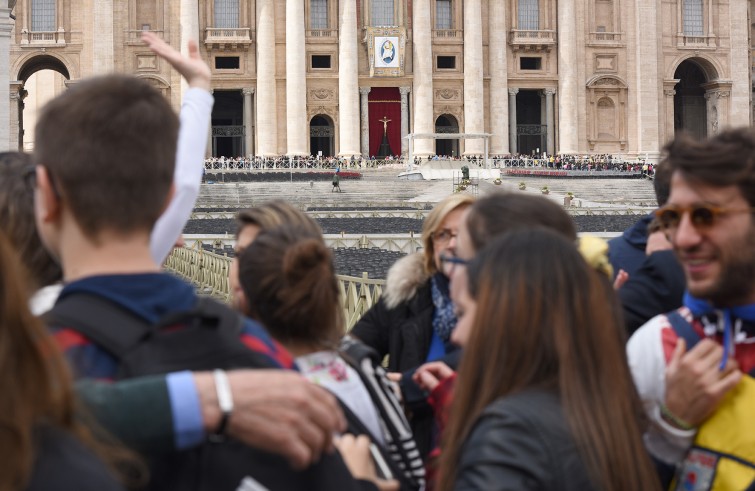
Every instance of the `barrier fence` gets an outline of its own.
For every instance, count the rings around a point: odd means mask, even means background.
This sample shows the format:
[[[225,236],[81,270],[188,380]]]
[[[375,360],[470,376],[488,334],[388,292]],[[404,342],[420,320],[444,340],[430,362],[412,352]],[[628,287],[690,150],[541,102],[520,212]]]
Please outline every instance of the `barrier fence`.
[[[164,265],[165,269],[182,277],[193,285],[199,294],[212,296],[226,303],[230,302],[230,291],[229,274],[231,258],[200,249],[182,247],[175,249],[167,259]],[[341,275],[337,275],[339,286],[341,306],[347,330],[351,329],[356,323],[378,300],[382,293],[386,280],[370,279],[366,273],[361,277],[353,277]]]

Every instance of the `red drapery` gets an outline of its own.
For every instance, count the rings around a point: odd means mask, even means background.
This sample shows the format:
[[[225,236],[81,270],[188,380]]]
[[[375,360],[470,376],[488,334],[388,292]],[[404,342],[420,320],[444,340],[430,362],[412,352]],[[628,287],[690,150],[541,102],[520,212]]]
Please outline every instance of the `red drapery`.
[[[401,117],[400,94],[398,88],[392,87],[372,87],[368,96],[369,104],[369,147],[370,155],[377,155],[378,150],[382,141],[384,129],[382,119],[387,118],[389,121],[387,128],[388,141],[393,155],[399,155],[401,152]]]

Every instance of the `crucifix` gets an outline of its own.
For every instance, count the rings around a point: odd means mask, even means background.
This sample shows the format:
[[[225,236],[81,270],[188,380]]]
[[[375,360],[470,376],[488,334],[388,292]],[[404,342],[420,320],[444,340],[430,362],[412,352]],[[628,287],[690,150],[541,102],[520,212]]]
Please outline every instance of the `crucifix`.
[[[388,122],[390,122],[393,120],[387,119],[387,116],[384,116],[384,118],[379,120],[378,121],[382,122],[384,127],[384,135],[387,135],[387,126]]]

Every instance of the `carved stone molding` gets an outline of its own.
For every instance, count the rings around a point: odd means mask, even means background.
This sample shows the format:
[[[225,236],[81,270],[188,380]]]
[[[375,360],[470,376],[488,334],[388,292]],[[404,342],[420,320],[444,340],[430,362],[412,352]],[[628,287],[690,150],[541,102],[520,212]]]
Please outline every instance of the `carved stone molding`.
[[[254,94],[255,92],[255,88],[243,88],[242,90],[242,94],[245,96],[250,96]]]
[[[313,89],[308,89],[308,99],[315,101],[331,101],[335,100],[335,92],[333,89],[323,88],[317,88]]]
[[[359,87],[359,93],[362,95],[367,95],[370,93],[371,89],[371,87]],[[323,90],[325,89],[320,89]]]
[[[510,96],[514,96],[518,94],[519,90],[518,88],[510,88],[508,89],[508,93]]]
[[[542,90],[545,95],[555,95],[556,91],[556,89],[554,88],[546,88]]]
[[[401,95],[405,95],[411,92],[411,87],[407,86],[402,86],[404,87],[399,87],[399,90]]]
[[[460,90],[456,89],[445,88],[443,89],[435,89],[435,99],[440,100],[451,101],[460,100]]]
[[[673,89],[665,89],[663,94],[669,97],[673,97],[676,93],[677,92]]]

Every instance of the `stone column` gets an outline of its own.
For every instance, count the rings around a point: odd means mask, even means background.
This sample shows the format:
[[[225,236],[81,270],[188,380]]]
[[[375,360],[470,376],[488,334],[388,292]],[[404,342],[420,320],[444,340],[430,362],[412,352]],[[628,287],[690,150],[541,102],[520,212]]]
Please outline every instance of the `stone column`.
[[[413,28],[412,32],[414,52],[413,61],[413,102],[414,108],[413,115],[414,125],[413,134],[434,133],[434,122],[433,103],[434,99],[432,74],[433,66],[430,9],[430,0],[413,0]],[[434,153],[434,141],[430,139],[419,139],[414,141],[413,154],[420,157],[426,157]]]
[[[350,0],[339,2],[339,114],[339,156],[347,157],[360,155],[359,149],[360,139],[358,76],[358,51],[359,43],[357,29],[356,3]]]
[[[114,44],[113,5],[113,0],[96,0],[92,3],[93,7],[93,34],[92,38],[93,46],[93,62],[92,73],[96,75],[106,74],[114,71]]]
[[[23,111],[24,105],[23,100],[26,94],[23,88],[23,82],[19,81],[15,81],[9,84],[10,88],[9,101],[10,120],[9,133],[9,146],[11,151],[19,151],[23,150]]]
[[[359,89],[361,106],[361,150],[364,157],[369,157],[369,104],[368,95],[371,91],[371,87],[360,87]]]
[[[488,8],[489,20],[489,60],[490,82],[489,94],[490,100],[489,108],[491,137],[490,142],[490,153],[495,156],[509,153],[508,131],[508,106],[506,97],[508,85],[507,76],[507,61],[506,2],[500,1],[491,1]]]
[[[576,0],[560,0],[557,5],[558,15],[558,36],[559,98],[559,141],[557,153],[572,154],[578,152],[578,123],[579,113],[577,105],[578,99],[578,86],[576,38],[577,21],[575,13],[576,9]]]
[[[751,64],[749,60],[750,55],[749,24],[746,20],[750,18],[748,10],[751,5],[747,2],[731,2],[729,6],[729,18],[731,23],[729,32],[730,52],[731,61],[729,65],[732,83],[730,90],[730,100],[726,100],[729,112],[726,119],[721,119],[722,126],[750,126],[751,87],[750,76]],[[713,25],[712,19],[709,15],[709,26]]]
[[[257,0],[257,99],[256,103],[257,117],[258,145],[256,149],[257,155],[264,157],[271,157],[278,156],[277,142],[278,138],[277,129],[277,93],[275,54],[276,56],[275,31],[274,0]]]
[[[676,93],[674,86],[680,81],[677,79],[672,79],[670,80],[664,80],[663,84],[664,88],[663,92],[664,96],[664,115],[663,128],[660,128],[660,137],[661,141],[667,142],[675,136],[674,123],[674,97]]]
[[[659,110],[660,90],[658,63],[659,44],[658,37],[658,10],[661,6],[659,0],[640,0],[636,3],[637,7],[636,23],[634,27],[634,36],[636,43],[635,62],[639,66],[635,70],[635,75],[637,118],[636,124],[637,132],[636,138],[637,144],[636,152],[644,157],[646,153],[651,160],[657,159],[660,154],[659,126],[660,116]],[[567,97],[562,91],[559,95],[560,102]]]
[[[483,66],[481,0],[467,0],[463,1],[464,31],[464,133],[484,133],[484,109]],[[465,141],[465,155],[482,155],[484,151],[484,141],[480,139],[474,139]]]
[[[308,155],[307,147],[306,92],[306,65],[304,4],[303,0],[286,0],[286,83],[287,155],[301,156]]]
[[[512,155],[518,152],[517,139],[517,123],[516,96],[519,90],[518,88],[508,88],[508,104],[509,126],[509,151]]]
[[[253,128],[252,97],[255,91],[255,88],[242,88],[243,100],[243,113],[244,135],[245,148],[244,151],[244,157],[253,154],[253,139],[254,135]]]
[[[547,147],[546,151],[551,155],[555,154],[555,143],[554,106],[554,99],[555,89],[552,88],[548,88],[543,91],[545,95],[546,121],[547,140],[546,141]]]
[[[180,0],[180,50],[183,56],[188,56],[188,40],[192,39],[199,43],[199,9],[198,0]],[[183,96],[189,88],[188,85],[183,77],[178,77],[180,81],[181,92],[179,100],[183,100]]]
[[[0,70],[0,151],[5,151],[16,150],[15,146],[11,146],[10,133],[11,122],[13,115],[11,102],[10,83],[10,56],[11,34],[13,26],[13,22],[10,18],[11,9],[4,7],[0,9],[0,67],[7,67],[4,69]]]
[[[406,138],[408,134],[409,123],[408,102],[408,94],[412,87],[399,87],[401,104],[401,152],[404,156],[408,154],[408,142]]]

